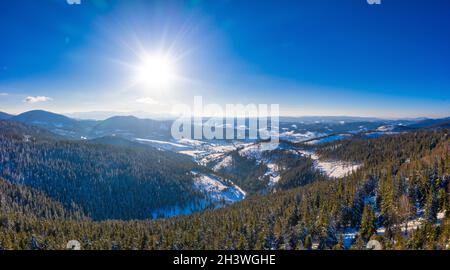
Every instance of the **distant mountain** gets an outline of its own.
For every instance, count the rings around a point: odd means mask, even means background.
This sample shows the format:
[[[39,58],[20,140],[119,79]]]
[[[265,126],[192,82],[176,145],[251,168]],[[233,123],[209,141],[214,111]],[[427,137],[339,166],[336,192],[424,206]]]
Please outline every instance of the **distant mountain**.
[[[70,139],[90,139],[99,138],[107,136],[116,136],[134,140],[136,138],[165,139],[169,138],[170,134],[170,129],[172,121],[168,120],[164,121],[160,121],[149,119],[142,119],[132,116],[115,116],[102,121],[90,120],[76,120],[63,115],[41,110],[35,110],[23,113],[16,116],[10,116],[7,120],[18,122],[25,124],[39,127]]]
[[[89,129],[89,124],[93,123],[89,122],[78,121],[59,114],[41,110],[33,110],[35,111],[30,111],[20,114],[9,119],[10,120],[26,124],[40,127],[48,130],[56,134],[70,138],[78,139],[81,137],[86,135]]]
[[[448,118],[434,119],[427,119],[419,121],[416,123],[409,125],[409,127],[414,128],[423,128],[438,127],[440,126],[445,127],[449,127],[450,125],[450,117],[446,117]]]
[[[4,120],[9,119],[14,116],[3,112],[0,112],[0,120]]]
[[[91,111],[89,112],[81,112],[65,113],[64,115],[74,119],[85,119],[102,121],[112,117],[119,116],[127,116],[132,115],[139,118],[144,119],[167,120],[173,120],[177,117],[165,114],[161,114],[149,113],[141,111],[126,112],[116,111]]]
[[[77,121],[62,115],[46,111],[40,110],[34,110],[32,111],[28,111],[13,117],[11,120],[27,123],[33,123],[41,125],[45,124],[48,125],[56,125],[54,124],[58,123],[61,125],[75,125]]]
[[[410,126],[400,125],[394,125],[393,130],[392,128],[392,132],[411,132],[415,130],[415,128]]]
[[[291,117],[281,116],[280,118],[280,122],[289,122],[306,123],[304,124],[313,123],[339,123],[344,121],[345,122],[365,122],[386,121],[384,120],[379,118],[369,117],[364,117],[342,116],[309,116],[295,117]]]
[[[109,136],[119,136],[132,139],[137,138],[141,138],[164,139],[170,138],[171,121],[159,121],[148,119],[140,119],[136,117],[132,116],[117,116],[105,120],[98,123],[90,132],[89,136],[94,138],[98,137]]]
[[[92,120],[78,120],[62,115],[40,110],[36,110],[23,113],[16,116],[11,116],[7,114],[0,114],[0,120],[4,118],[8,120],[15,121],[30,125],[37,126],[69,139],[91,139],[114,136],[132,140],[138,139],[167,140],[171,140],[171,125],[173,120],[165,120],[143,119],[132,116],[115,116],[102,121]],[[368,132],[385,132],[389,133],[398,132],[408,132],[413,130],[427,128],[450,127],[450,118],[434,119],[416,119],[394,120],[385,120],[376,118],[360,117],[334,116],[308,116],[306,117],[280,117],[280,138],[295,141],[302,141],[327,136],[334,134],[354,134]],[[241,129],[236,121],[234,129]],[[218,121],[217,126],[223,125],[223,121]],[[244,123],[248,126],[248,118]]]

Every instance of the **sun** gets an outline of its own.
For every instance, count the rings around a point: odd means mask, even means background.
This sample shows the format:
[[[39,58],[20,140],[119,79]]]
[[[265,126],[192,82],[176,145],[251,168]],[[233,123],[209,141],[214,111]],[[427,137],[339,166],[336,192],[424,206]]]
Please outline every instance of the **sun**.
[[[153,88],[163,88],[167,87],[174,81],[175,77],[175,72],[174,63],[171,58],[165,55],[159,54],[147,54],[143,57],[141,57],[141,63],[137,66],[136,71],[136,82],[145,86]]]

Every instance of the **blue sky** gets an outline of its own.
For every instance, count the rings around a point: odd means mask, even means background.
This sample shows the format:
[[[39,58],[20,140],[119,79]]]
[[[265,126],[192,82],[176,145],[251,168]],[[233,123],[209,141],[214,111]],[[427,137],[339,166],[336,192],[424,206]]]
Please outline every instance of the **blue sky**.
[[[279,103],[282,115],[352,115],[385,117],[450,116],[450,2],[437,0],[382,0],[382,5],[368,5],[365,0],[236,1],[230,0],[151,1],[127,0],[82,0],[81,5],[69,5],[63,0],[1,0],[0,17],[0,111],[15,113],[33,109],[45,109],[63,113],[92,111],[145,112],[152,114],[168,114],[175,103],[193,103],[193,95],[202,95],[206,103]],[[134,81],[137,69],[142,65],[142,55],[170,55],[172,67],[176,76],[168,86],[158,88]]]

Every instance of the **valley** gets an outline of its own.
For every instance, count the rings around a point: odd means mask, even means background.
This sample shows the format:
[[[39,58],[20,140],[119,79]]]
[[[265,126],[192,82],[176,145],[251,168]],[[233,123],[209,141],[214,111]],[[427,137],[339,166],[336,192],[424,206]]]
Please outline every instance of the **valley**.
[[[44,221],[56,226],[70,227],[75,234],[89,235],[83,245],[90,248],[199,249],[229,248],[236,249],[306,249],[357,248],[370,238],[379,239],[386,247],[395,248],[401,239],[405,245],[427,245],[426,241],[416,242],[422,231],[441,228],[440,237],[446,237],[442,228],[449,229],[448,215],[449,155],[448,119],[407,121],[380,120],[376,121],[327,120],[308,122],[281,122],[280,143],[275,147],[261,140],[175,140],[169,137],[170,122],[128,117],[116,117],[102,121],[77,120],[39,110],[0,120],[0,174],[2,195],[1,228],[5,233],[0,240],[4,248],[15,247],[20,240],[8,223],[13,219],[32,227],[33,234],[48,237],[50,228],[38,226]],[[40,248],[58,248],[56,234],[52,243],[33,238]],[[98,237],[113,229],[121,233],[102,243]],[[399,196],[405,198],[399,206],[395,199]],[[217,235],[214,231],[221,231],[227,237]],[[131,244],[129,238],[142,239]],[[183,235],[177,241],[173,235]],[[203,239],[197,243],[192,238]]]

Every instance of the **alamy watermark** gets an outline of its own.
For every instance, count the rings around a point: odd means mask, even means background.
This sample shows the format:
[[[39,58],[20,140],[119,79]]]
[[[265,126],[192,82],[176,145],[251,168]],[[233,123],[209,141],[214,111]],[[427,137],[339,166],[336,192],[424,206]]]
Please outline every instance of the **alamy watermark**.
[[[210,140],[260,140],[269,143],[275,148],[279,142],[279,104],[226,104],[224,108],[218,104],[203,104],[203,98],[200,96],[195,96],[193,107],[186,104],[178,104],[174,106],[173,112],[181,116],[173,122],[171,129],[172,137],[177,140],[181,139]]]

